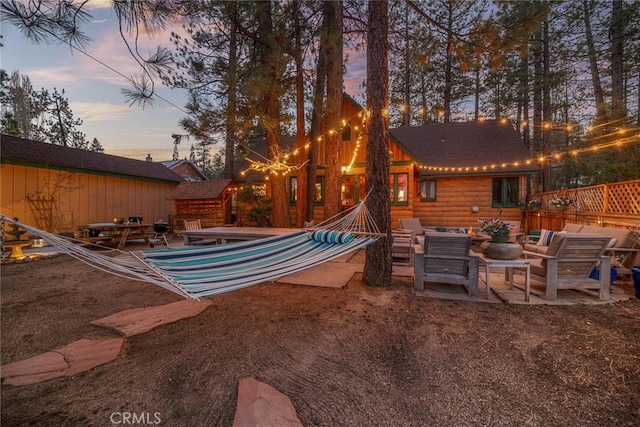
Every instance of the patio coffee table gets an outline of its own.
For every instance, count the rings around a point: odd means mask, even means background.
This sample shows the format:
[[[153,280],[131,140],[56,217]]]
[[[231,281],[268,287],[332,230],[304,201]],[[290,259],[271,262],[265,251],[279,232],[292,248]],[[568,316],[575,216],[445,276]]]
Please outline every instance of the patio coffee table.
[[[486,273],[486,282],[487,298],[489,298],[490,292],[490,268],[495,267],[505,267],[505,282],[510,283],[510,289],[513,289],[513,269],[522,269],[525,274],[525,302],[529,302],[530,298],[530,265],[527,259],[520,258],[511,260],[505,260],[488,258],[481,253],[475,253],[480,259],[480,264],[484,264]]]

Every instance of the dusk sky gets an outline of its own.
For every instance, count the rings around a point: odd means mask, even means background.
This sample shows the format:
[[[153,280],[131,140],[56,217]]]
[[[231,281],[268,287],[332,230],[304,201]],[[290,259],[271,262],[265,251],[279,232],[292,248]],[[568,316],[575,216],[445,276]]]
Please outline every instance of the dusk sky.
[[[55,44],[35,44],[26,40],[16,28],[5,22],[1,22],[2,46],[0,50],[0,67],[10,74],[14,71],[29,77],[34,90],[57,88],[59,93],[63,88],[75,117],[84,120],[80,130],[84,132],[88,141],[97,138],[104,148],[106,153],[143,160],[149,153],[155,161],[171,160],[173,150],[172,133],[184,134],[178,123],[187,114],[181,110],[186,102],[186,91],[170,89],[156,83],[157,93],[172,104],[161,101],[152,107],[129,106],[120,89],[129,88],[127,80],[97,61],[65,45]],[[82,28],[91,40],[84,50],[90,55],[126,76],[139,75],[139,67],[127,51],[119,33],[117,20],[108,0],[93,0],[89,3],[93,20]],[[352,53],[350,70],[345,77],[346,92],[354,97],[367,69]],[[168,31],[164,34],[145,40],[151,51],[158,45],[169,47]],[[179,147],[181,159],[187,156],[194,139],[182,143]]]

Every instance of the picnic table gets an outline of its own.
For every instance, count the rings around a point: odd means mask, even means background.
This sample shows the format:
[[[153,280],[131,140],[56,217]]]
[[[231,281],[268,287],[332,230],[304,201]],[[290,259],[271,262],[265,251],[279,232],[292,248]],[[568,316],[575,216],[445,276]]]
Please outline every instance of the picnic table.
[[[95,242],[102,241],[108,244],[115,245],[119,249],[123,248],[128,240],[136,240],[142,238],[148,246],[150,243],[147,231],[150,225],[138,223],[125,223],[121,224],[109,223],[93,223],[81,226],[82,236],[78,239],[89,242]]]

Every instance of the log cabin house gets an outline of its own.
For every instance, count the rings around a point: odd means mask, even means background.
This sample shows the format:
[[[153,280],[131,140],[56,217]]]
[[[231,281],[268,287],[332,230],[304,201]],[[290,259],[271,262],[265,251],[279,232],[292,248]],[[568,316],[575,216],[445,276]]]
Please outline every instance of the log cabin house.
[[[132,159],[34,141],[2,134],[0,146],[0,158],[1,198],[0,213],[11,218],[16,217],[22,222],[50,232],[59,233],[74,232],[82,224],[111,222],[113,218],[126,218],[132,215],[141,215],[147,224],[157,220],[170,220],[172,204],[168,197],[183,179],[160,163]]]
[[[529,152],[512,124],[506,120],[466,121],[390,129],[389,142],[390,170],[389,192],[391,204],[392,228],[398,228],[400,218],[419,218],[424,226],[443,227],[478,227],[478,219],[498,216],[506,220],[522,221],[523,215],[519,202],[527,196],[528,176],[538,171],[538,165],[531,160]],[[343,165],[342,202],[345,207],[358,203],[365,195],[366,122],[364,110],[350,97],[344,94],[342,107],[343,119],[343,143],[341,156]],[[269,186],[264,173],[253,170],[246,159],[235,163],[234,182],[240,184],[264,185],[264,191],[269,195]],[[324,220],[324,168],[321,163],[318,167],[314,216],[316,223]],[[294,170],[288,177],[292,224],[296,224],[296,197],[297,177]],[[247,151],[246,157],[267,157],[266,148],[264,140]],[[293,137],[285,137],[282,144],[291,151],[294,141]],[[327,154],[323,142],[319,142],[319,159],[324,159]]]

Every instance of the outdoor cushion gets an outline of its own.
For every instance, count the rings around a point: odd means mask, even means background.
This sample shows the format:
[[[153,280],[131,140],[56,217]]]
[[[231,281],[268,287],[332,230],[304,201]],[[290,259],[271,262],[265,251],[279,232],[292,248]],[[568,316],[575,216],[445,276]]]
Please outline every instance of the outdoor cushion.
[[[550,243],[546,249],[545,254],[551,256],[556,256],[558,250],[561,245],[563,236],[564,237],[568,235],[580,234],[578,233],[555,232],[552,238]]]
[[[577,233],[581,232],[584,226],[580,224],[568,223],[566,223],[562,231],[564,231],[568,233]]]
[[[540,237],[536,245],[541,246],[549,246],[551,243],[555,235],[558,234],[566,233],[566,231],[560,231],[560,232],[543,229],[542,229],[540,233]]]
[[[354,235],[352,233],[335,231],[336,230],[317,230],[310,234],[309,239],[324,243],[349,243],[354,239]]]

